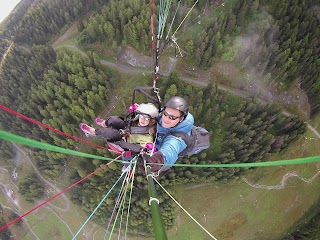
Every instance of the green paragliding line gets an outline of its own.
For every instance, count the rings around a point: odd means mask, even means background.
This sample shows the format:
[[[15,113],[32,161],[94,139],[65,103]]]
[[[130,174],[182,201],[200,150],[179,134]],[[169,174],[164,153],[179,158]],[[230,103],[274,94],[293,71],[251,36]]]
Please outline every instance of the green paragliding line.
[[[52,151],[61,153],[68,154],[81,157],[85,157],[89,158],[98,159],[102,160],[113,161],[113,159],[86,153],[81,152],[64,148],[51,145],[50,144],[41,142],[20,136],[4,131],[0,131],[0,139],[2,139],[24,145],[32,147],[35,147],[40,149]],[[120,160],[116,160],[114,161],[123,163],[124,161]]]
[[[220,163],[212,164],[178,164],[176,163],[172,166],[177,167],[185,167],[208,168],[235,168],[239,167],[243,168],[256,167],[260,167],[277,166],[288,165],[305,164],[309,163],[320,162],[320,156],[310,156],[312,157],[299,158],[295,159],[281,160],[261,162],[245,163],[230,163],[224,164]],[[2,139],[20,144],[38,148],[45,150],[53,151],[77,156],[90,158],[111,161],[115,159],[113,159],[104,157],[85,153],[63,148],[44,143],[30,139],[19,136],[5,131],[0,131],[0,139]],[[123,160],[116,160],[114,161],[123,163]],[[163,164],[163,166],[167,166],[167,164]],[[152,164],[155,165],[160,165],[158,164]]]

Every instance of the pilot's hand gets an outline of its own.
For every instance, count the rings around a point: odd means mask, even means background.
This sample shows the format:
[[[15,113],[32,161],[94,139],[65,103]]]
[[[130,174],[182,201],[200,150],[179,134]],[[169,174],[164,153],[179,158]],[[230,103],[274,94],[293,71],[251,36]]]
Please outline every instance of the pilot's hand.
[[[164,155],[159,151],[150,156],[146,154],[143,155],[143,159],[147,162],[145,163],[150,163],[152,173],[160,170],[162,166],[163,163],[164,165],[164,159],[165,161]]]

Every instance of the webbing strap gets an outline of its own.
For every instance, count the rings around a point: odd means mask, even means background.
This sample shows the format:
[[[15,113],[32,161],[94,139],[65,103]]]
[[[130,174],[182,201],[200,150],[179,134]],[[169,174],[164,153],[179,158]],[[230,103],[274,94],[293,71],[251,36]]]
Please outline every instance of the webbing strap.
[[[132,103],[135,103],[135,97],[136,92],[138,92],[144,96],[148,98],[158,104],[159,104],[159,99],[156,97],[151,96],[151,95],[144,91],[147,90],[152,90],[152,91],[154,90],[153,87],[141,86],[135,88],[133,94],[133,98]]]
[[[149,126],[130,126],[129,129],[129,133],[132,134],[149,134]]]

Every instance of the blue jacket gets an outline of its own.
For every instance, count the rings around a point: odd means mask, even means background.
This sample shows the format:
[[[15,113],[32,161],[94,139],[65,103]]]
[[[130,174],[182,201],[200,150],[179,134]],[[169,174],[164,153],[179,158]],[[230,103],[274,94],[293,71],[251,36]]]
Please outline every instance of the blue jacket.
[[[164,166],[160,169],[163,171],[167,170],[169,168],[177,161],[179,153],[181,153],[187,146],[184,141],[180,138],[176,137],[172,135],[169,135],[163,139],[164,136],[169,132],[180,132],[185,133],[190,135],[194,122],[194,118],[192,114],[188,113],[188,114],[184,120],[173,128],[166,128],[162,127],[162,116],[159,120],[157,126],[157,136],[155,145],[158,151],[161,151],[165,158],[164,164],[169,164],[168,166]]]

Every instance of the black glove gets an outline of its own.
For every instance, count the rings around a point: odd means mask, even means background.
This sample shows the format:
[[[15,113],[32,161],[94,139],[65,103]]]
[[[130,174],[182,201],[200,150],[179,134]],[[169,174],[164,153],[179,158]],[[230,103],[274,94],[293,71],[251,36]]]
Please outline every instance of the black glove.
[[[95,132],[96,136],[100,136],[104,138],[108,141],[112,142],[119,141],[122,139],[122,136],[118,130],[109,128],[99,128],[98,130],[97,128]]]
[[[164,155],[159,151],[155,153],[151,156],[150,156],[146,154],[143,155],[143,159],[148,163],[156,163],[160,165],[151,165],[151,171],[154,172],[159,171],[162,166],[159,164],[164,164]]]
[[[121,147],[126,150],[129,150],[135,153],[140,153],[140,152],[142,148],[140,145],[141,144],[137,144],[129,143],[124,141],[120,141],[115,143],[117,144]]]
[[[106,119],[106,124],[107,126],[118,130],[126,128],[126,124],[123,118],[116,116],[110,116],[110,117]]]

